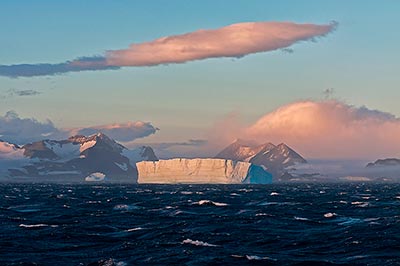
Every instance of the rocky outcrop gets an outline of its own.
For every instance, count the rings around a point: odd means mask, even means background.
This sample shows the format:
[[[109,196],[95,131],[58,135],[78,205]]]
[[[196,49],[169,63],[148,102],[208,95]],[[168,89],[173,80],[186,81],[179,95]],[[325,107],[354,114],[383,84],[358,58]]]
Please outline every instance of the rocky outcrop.
[[[180,183],[201,184],[205,183],[210,184],[232,184],[251,183],[264,184],[272,182],[272,175],[259,166],[257,166],[247,162],[236,162],[231,160],[219,159],[186,159],[176,158],[178,159],[162,160],[152,162],[146,161],[140,162],[136,164],[139,174],[138,183],[163,183],[173,184]]]

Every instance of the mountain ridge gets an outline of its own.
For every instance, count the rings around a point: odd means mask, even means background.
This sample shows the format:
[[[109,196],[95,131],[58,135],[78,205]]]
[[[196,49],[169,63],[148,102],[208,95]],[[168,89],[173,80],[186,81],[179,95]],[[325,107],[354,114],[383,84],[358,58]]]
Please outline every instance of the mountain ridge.
[[[0,146],[4,159],[0,164],[1,170],[5,171],[10,177],[22,177],[27,176],[52,181],[52,178],[67,176],[72,180],[79,180],[83,181],[84,177],[96,172],[115,177],[116,181],[120,181],[137,182],[137,175],[136,162],[144,160],[149,160],[156,161],[158,159],[151,147],[145,146],[130,150],[102,133],[98,133],[89,136],[77,135],[64,140],[51,140],[47,139],[26,144],[22,147],[2,141]],[[19,156],[10,156],[16,154]]]

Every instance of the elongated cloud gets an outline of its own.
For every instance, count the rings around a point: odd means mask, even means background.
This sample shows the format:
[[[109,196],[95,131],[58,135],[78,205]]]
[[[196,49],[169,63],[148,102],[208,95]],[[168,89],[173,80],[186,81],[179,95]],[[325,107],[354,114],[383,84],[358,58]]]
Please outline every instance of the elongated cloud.
[[[251,22],[247,23],[240,23],[213,30],[200,30],[190,33],[179,35],[160,38],[153,41],[139,44],[132,44],[128,49],[112,51],[107,52],[107,60],[111,65],[126,66],[147,66],[172,63],[181,63],[189,61],[196,60],[219,57],[234,57],[238,58],[249,54],[261,52],[271,51],[290,46],[295,42],[309,40],[318,36],[323,36],[333,30],[336,24],[323,25],[305,24],[298,24],[287,22]]]
[[[67,138],[73,135],[89,135],[101,132],[118,141],[128,142],[140,138],[155,134],[158,129],[148,122],[141,122],[141,121],[98,126],[70,129],[58,129],[49,119],[45,122],[41,122],[33,118],[21,118],[13,111],[9,111],[4,116],[0,116],[0,140],[21,145],[31,142],[46,139],[53,139],[57,140]]]
[[[124,66],[151,66],[163,64],[179,63],[210,58],[227,57],[239,58],[249,54],[271,51],[288,47],[297,42],[311,40],[325,35],[333,31],[338,26],[336,22],[324,25],[308,24],[298,24],[290,22],[248,22],[234,24],[217,29],[205,30],[199,30],[184,34],[163,37],[149,42],[137,43],[132,44],[126,49],[107,51],[104,56],[84,57],[57,64],[34,64],[0,65],[0,76],[15,77],[27,77],[57,74],[90,70],[96,70],[117,69]]]
[[[159,129],[154,127],[151,123],[139,121],[136,122],[118,123],[108,125],[104,125],[85,128],[74,129],[70,131],[69,135],[89,135],[94,134],[98,132],[101,132],[118,141],[127,142],[132,141],[136,139],[145,137],[155,133]]]
[[[119,66],[114,66],[108,65],[105,58],[96,56],[97,57],[85,57],[79,58],[74,60],[56,64],[40,63],[42,64],[27,64],[5,65],[0,65],[0,76],[5,76],[13,78],[24,77],[44,76],[51,75],[61,74],[70,72],[91,71],[98,70],[119,69]]]
[[[287,105],[263,116],[254,124],[244,130],[246,137],[260,141],[285,142],[293,146],[300,152],[309,157],[316,158],[377,158],[390,156],[400,156],[400,119],[389,113],[369,109],[365,107],[355,107],[336,100],[329,100],[325,101],[302,101]]]

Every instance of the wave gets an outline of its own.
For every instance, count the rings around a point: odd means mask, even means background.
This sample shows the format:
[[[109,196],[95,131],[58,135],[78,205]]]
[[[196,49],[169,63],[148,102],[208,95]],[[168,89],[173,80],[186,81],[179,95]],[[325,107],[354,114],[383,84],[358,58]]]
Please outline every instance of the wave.
[[[205,242],[197,240],[186,239],[182,241],[182,244],[191,244],[197,246],[212,247],[216,247],[219,245],[216,245]]]
[[[125,230],[126,232],[130,232],[142,230],[145,228],[139,227],[135,227],[137,228],[133,228]]]
[[[134,210],[140,209],[141,208],[133,204],[129,205],[125,204],[119,204],[117,205],[116,205],[112,208],[115,210],[129,211]]]
[[[325,213],[324,216],[326,218],[332,218],[338,215],[335,213],[328,212],[330,213]]]
[[[337,224],[342,225],[351,225],[359,223],[362,223],[363,221],[363,220],[356,218],[348,217],[344,217],[340,220],[342,221]]]
[[[310,221],[310,219],[302,217],[294,216],[295,221],[296,220],[303,221]]]
[[[266,256],[264,257],[253,255],[246,255],[246,257],[245,255],[246,259],[251,260],[272,260],[276,261],[275,260],[271,258]]]
[[[58,225],[54,225],[42,224],[20,224],[19,227],[28,228],[33,228],[48,227],[58,227]]]
[[[122,261],[118,261],[114,259],[110,258],[111,259],[104,259],[94,262],[88,264],[87,266],[125,266],[129,265],[127,263]]]
[[[226,203],[215,202],[210,200],[201,200],[192,204],[203,205],[211,205],[221,207],[230,205]]]

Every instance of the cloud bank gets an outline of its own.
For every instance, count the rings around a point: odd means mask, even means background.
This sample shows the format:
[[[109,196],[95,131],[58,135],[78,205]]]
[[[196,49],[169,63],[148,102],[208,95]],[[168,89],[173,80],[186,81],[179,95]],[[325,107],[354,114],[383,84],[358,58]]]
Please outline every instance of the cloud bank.
[[[163,64],[179,63],[210,58],[228,57],[239,58],[250,54],[286,48],[297,42],[313,40],[317,37],[321,37],[333,31],[338,26],[336,22],[324,25],[308,24],[298,24],[290,22],[248,22],[234,24],[217,29],[201,30],[179,35],[166,36],[149,42],[137,43],[132,44],[126,49],[107,51],[104,56],[83,57],[57,64],[32,64],[0,65],[0,75],[14,78],[61,74],[71,72],[117,69],[126,66],[153,66]]]
[[[81,128],[67,129],[59,129],[49,120],[41,122],[33,118],[21,118],[13,111],[9,111],[4,116],[0,116],[0,139],[8,142],[22,145],[27,143],[44,139],[63,139],[73,135],[89,135],[101,132],[118,141],[127,142],[154,134],[159,130],[150,123],[142,121],[97,126]]]
[[[374,159],[384,157],[400,157],[400,119],[389,113],[369,109],[363,106],[357,107],[335,100],[326,100],[324,101],[302,101],[289,104],[263,116],[252,125],[240,128],[238,137],[255,140],[259,142],[270,142],[275,143],[284,142],[293,147],[303,155],[309,158],[316,158],[333,159],[337,158],[354,159]],[[226,143],[233,139],[226,139]]]
[[[63,132],[56,128],[53,123],[49,120],[41,122],[33,118],[20,118],[16,112],[12,111],[8,111],[4,116],[0,116],[0,139],[11,143],[20,144],[24,144],[28,142],[34,141],[45,138],[57,138],[63,135]]]

